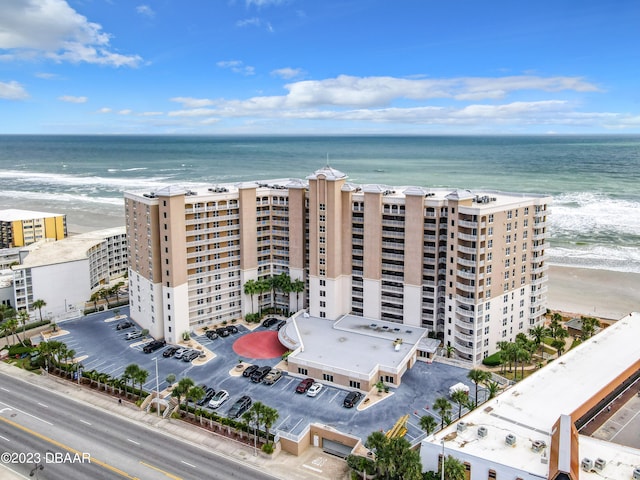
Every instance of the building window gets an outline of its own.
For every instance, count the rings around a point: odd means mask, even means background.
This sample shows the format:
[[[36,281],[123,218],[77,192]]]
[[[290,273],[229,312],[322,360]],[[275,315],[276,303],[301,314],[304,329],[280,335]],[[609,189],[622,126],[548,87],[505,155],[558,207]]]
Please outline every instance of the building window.
[[[308,370],[305,368],[298,367],[298,373],[304,375],[308,375]]]
[[[334,378],[333,375],[329,374],[323,374],[323,380],[330,382],[333,382]]]
[[[320,203],[319,206],[319,210],[321,211],[325,211],[326,209],[326,204],[324,203]]]
[[[349,382],[349,386],[352,388],[360,389],[361,387],[361,385],[359,381],[355,381],[351,380]]]
[[[326,313],[323,311],[321,311],[319,316],[321,317],[319,318],[326,318]]]

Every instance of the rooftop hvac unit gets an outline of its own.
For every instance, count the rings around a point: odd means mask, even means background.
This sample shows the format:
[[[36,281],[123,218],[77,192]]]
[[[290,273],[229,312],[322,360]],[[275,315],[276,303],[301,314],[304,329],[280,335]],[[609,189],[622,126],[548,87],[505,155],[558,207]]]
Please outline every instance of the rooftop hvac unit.
[[[477,431],[478,437],[483,438],[487,436],[488,432],[487,428],[484,426],[480,426]]]
[[[457,425],[457,430],[458,432],[462,432],[466,430],[467,428],[467,427],[466,423],[461,421]]]
[[[508,434],[505,438],[505,442],[507,445],[514,446],[516,445],[516,439],[515,435],[511,434]]]
[[[595,470],[600,471],[602,471],[606,465],[606,460],[605,460],[601,458],[597,458],[594,463],[594,466]]]
[[[636,467],[633,472],[633,480],[640,480],[640,467]]]
[[[593,460],[589,458],[583,458],[581,465],[582,470],[589,472],[593,469]]]
[[[536,440],[532,442],[532,450],[535,452],[539,452],[543,450],[546,446],[546,442],[540,440]]]

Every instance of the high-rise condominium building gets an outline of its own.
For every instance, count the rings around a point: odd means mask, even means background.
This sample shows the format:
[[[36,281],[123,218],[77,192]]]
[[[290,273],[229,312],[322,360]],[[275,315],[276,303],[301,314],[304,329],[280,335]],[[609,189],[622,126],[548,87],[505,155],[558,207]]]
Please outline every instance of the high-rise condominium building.
[[[546,246],[549,197],[540,195],[375,185],[356,185],[348,182],[345,174],[328,166],[303,179],[284,179],[213,186],[196,192],[170,186],[150,193],[125,193],[126,220],[129,244],[131,316],[154,335],[175,342],[194,326],[236,319],[261,307],[276,306],[290,311],[305,307],[311,316],[335,320],[348,313],[424,328],[441,336],[456,357],[476,364],[495,351],[498,341],[514,341],[517,334],[541,323],[546,309]],[[302,294],[268,291],[257,294],[245,293],[244,283],[284,273],[305,283]]]
[[[21,247],[29,245],[40,240],[47,239],[60,240],[67,237],[66,215],[63,214],[39,212],[15,209],[9,209],[5,210],[0,210],[0,248],[6,248]]]

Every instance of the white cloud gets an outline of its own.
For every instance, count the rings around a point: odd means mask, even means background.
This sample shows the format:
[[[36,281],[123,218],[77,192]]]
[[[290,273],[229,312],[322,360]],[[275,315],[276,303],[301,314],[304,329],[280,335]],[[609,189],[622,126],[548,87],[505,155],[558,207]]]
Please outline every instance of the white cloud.
[[[74,103],[79,104],[86,103],[89,99],[85,96],[77,96],[66,95],[58,97],[58,100],[69,103]]]
[[[215,102],[209,99],[199,99],[188,97],[175,97],[170,99],[170,100],[174,102],[181,103],[184,108],[197,108],[201,107],[210,106],[214,104]]]
[[[248,76],[255,75],[255,68],[252,66],[248,66],[244,65],[242,61],[236,60],[231,60],[229,61],[220,61],[215,64],[221,68],[229,69],[235,73],[239,73]]]
[[[246,3],[247,7],[254,5],[259,8],[262,7],[268,6],[275,5],[275,6],[280,5],[287,3],[286,0],[246,0]]]
[[[169,112],[168,116],[175,117],[193,117],[210,116],[218,112],[213,109],[198,108],[196,109],[192,109],[176,111]]]
[[[87,18],[79,14],[64,0],[3,0],[2,11],[0,18],[0,48],[11,52],[4,58],[11,59],[29,59],[42,56],[61,62],[67,61],[76,63],[83,62],[114,66],[126,66],[135,67],[141,63],[141,58],[136,55],[124,55],[112,52],[109,44],[110,36],[102,31],[100,24],[89,22]]]
[[[278,69],[271,71],[271,75],[275,76],[280,77],[287,80],[302,76],[305,72],[301,69],[296,69],[288,67]]]
[[[151,18],[155,16],[155,13],[150,6],[146,5],[140,5],[136,7],[136,11],[140,14]]]
[[[112,109],[108,107],[103,107],[96,112],[99,113],[104,114],[111,113],[112,111]]]
[[[256,17],[246,19],[237,21],[235,25],[239,27],[254,26],[260,26],[262,22],[260,18]]]
[[[132,111],[131,109],[123,109],[117,112],[120,115],[129,115],[133,112]]]
[[[34,74],[38,78],[39,78],[47,80],[58,78],[58,76],[57,74],[42,72]]]
[[[150,116],[148,117],[157,116],[161,116],[165,114],[162,112],[158,112],[150,111],[148,112],[143,112],[138,115],[143,116]]]
[[[9,82],[0,82],[0,99],[11,100],[21,100],[25,99],[29,97],[29,95],[23,86],[19,83],[15,81]]]

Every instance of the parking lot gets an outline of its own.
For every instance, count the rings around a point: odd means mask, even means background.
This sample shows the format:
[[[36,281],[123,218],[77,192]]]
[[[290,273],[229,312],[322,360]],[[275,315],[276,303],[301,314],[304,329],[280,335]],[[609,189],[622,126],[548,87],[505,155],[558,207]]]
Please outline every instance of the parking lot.
[[[176,382],[185,377],[191,377],[197,385],[203,383],[217,390],[223,389],[229,392],[230,398],[218,411],[224,415],[236,399],[245,394],[275,409],[280,413],[275,429],[297,434],[310,422],[321,423],[364,439],[373,431],[390,429],[400,417],[409,413],[406,438],[411,441],[423,433],[418,426],[420,416],[433,413],[430,408],[436,398],[447,395],[450,385],[462,382],[473,388],[473,384],[466,378],[468,370],[440,363],[428,364],[421,362],[404,374],[401,387],[390,390],[393,394],[363,410],[343,408],[342,403],[349,389],[326,385],[315,398],[294,392],[300,378],[286,374],[273,385],[251,382],[249,378],[231,374],[240,359],[233,349],[233,343],[248,331],[246,327],[239,325],[237,334],[210,340],[205,336],[192,335],[194,339],[217,355],[203,365],[198,366],[172,357],[166,358],[161,355],[166,347],[149,354],[144,354],[139,340],[125,341],[128,330],[117,330],[113,312],[101,312],[60,324],[60,328],[70,333],[55,339],[63,342],[81,358],[85,371],[94,369],[115,377],[121,376],[127,365],[134,363],[150,373],[143,387],[149,391],[156,389],[156,357],[158,372],[158,382],[161,390],[167,387],[166,378],[169,373],[176,374]],[[281,361],[280,357],[267,360],[242,359],[246,362],[274,366]],[[120,308],[121,314],[128,314],[128,309]],[[260,326],[254,331],[263,331],[264,327]]]

